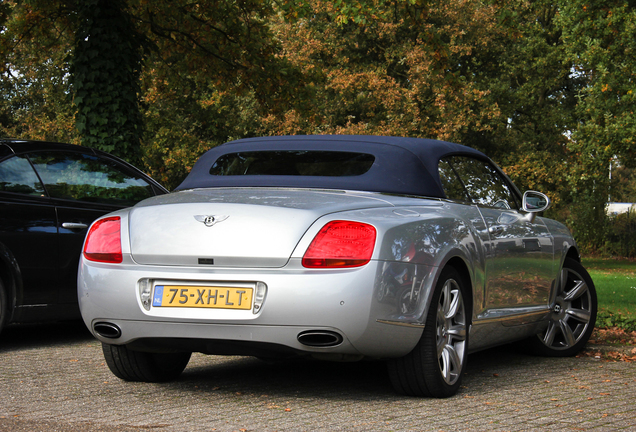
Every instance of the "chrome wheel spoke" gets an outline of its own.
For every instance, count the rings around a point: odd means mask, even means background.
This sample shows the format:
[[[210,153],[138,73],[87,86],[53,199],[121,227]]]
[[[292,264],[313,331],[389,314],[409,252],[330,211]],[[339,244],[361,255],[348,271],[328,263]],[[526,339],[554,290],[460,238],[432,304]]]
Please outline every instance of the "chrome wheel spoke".
[[[565,301],[572,301],[582,296],[588,292],[588,288],[584,281],[579,280],[575,280],[575,285],[573,289],[567,292],[564,298]]]
[[[560,322],[559,320],[559,327],[564,338],[564,344],[568,347],[569,347],[573,346],[576,342],[575,336],[565,320],[561,320]]]
[[[441,372],[444,379],[447,383],[451,384],[457,379],[458,375],[456,371],[461,370],[461,361],[459,356],[457,352],[454,347],[450,345],[446,345],[443,350],[439,359]]]
[[[454,325],[448,329],[448,334],[452,336],[453,340],[455,340],[459,342],[462,342],[466,340],[466,338],[467,330],[465,325]]]
[[[587,323],[591,320],[591,315],[590,311],[582,309],[576,308],[569,308],[566,310],[566,314],[571,317],[583,323]]]
[[[545,345],[550,346],[553,344],[557,331],[557,327],[554,322],[551,321],[549,324],[545,334],[543,338],[543,341]]]
[[[565,268],[561,270],[558,287],[556,292],[557,296],[564,292],[565,288],[567,285],[569,271]]]
[[[452,292],[451,287],[452,281],[448,280],[444,285],[442,291],[442,301],[440,305],[442,309],[444,316],[448,318],[448,313],[451,308],[451,304]]]
[[[459,294],[458,290],[452,290],[450,293],[451,297],[451,301],[449,303],[449,308],[445,311],[445,315],[446,319],[450,319],[456,317],[460,310],[461,304],[461,297]]]

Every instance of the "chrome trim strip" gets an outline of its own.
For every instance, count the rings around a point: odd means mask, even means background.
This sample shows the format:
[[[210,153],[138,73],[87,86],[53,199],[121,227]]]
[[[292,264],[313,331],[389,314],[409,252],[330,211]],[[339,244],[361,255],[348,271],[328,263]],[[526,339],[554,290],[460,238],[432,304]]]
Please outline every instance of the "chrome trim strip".
[[[384,324],[402,326],[404,327],[419,328],[423,329],[425,326],[425,324],[417,323],[411,323],[399,321],[387,320],[381,319],[377,319],[376,322]]]
[[[522,319],[528,319],[532,317],[540,317],[551,314],[551,309],[548,307],[542,307],[540,310],[523,312],[524,313],[517,313],[505,315],[503,314],[491,317],[479,318],[473,320],[473,324],[478,325],[491,323],[496,322],[503,322]],[[495,313],[500,311],[490,311],[491,315],[493,312]]]

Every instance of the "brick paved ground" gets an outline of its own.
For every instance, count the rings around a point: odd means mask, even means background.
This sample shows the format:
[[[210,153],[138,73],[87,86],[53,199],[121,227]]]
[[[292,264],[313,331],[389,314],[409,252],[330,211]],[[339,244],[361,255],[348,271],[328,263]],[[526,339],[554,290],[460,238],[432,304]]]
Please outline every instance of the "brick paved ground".
[[[611,363],[588,357],[581,358],[551,359],[525,356],[506,348],[471,355],[461,391],[457,396],[443,400],[402,397],[393,393],[383,364],[379,362],[331,363],[293,361],[271,364],[247,357],[214,357],[195,354],[180,381],[164,384],[125,383],[112,376],[103,361],[100,345],[77,323],[48,326],[6,329],[0,336],[0,431],[130,431],[149,430],[165,432],[182,431],[414,431],[427,430],[454,431],[561,430],[636,430],[636,368],[633,363]]]

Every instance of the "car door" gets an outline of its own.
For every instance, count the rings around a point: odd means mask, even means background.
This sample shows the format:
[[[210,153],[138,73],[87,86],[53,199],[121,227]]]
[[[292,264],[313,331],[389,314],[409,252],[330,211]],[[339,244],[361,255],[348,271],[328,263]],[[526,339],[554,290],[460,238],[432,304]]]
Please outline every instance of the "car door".
[[[115,160],[104,156],[76,152],[55,150],[57,151],[41,151],[30,153],[29,157],[49,194],[57,212],[59,240],[58,268],[60,285],[58,304],[77,304],[76,279],[82,245],[88,228],[92,222],[103,214],[132,205],[141,200],[155,195],[152,185],[138,173]]]
[[[0,249],[18,268],[21,276],[22,288],[17,291],[17,304],[31,306],[48,304],[56,301],[59,289],[57,220],[55,207],[26,157],[13,155],[0,161]]]
[[[533,310],[528,308],[547,306],[554,273],[554,250],[553,239],[540,217],[531,222],[520,210],[521,200],[512,185],[503,174],[487,161],[463,156],[453,156],[443,161],[449,165],[459,178],[465,195],[462,199],[468,199],[477,205],[489,231],[483,234],[490,246],[486,266],[486,283],[484,295],[483,313],[496,316],[520,313]]]

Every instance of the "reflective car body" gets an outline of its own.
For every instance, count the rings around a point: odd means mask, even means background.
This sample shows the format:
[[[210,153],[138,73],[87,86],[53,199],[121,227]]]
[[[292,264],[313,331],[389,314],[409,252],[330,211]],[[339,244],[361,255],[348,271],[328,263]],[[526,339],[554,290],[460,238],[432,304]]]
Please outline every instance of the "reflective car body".
[[[79,270],[79,302],[86,325],[103,344],[107,362],[117,377],[133,380],[173,379],[185,366],[190,352],[251,355],[268,358],[301,355],[330,360],[387,359],[395,390],[414,395],[448,396],[456,392],[468,352],[529,337],[549,354],[569,354],[583,347],[593,327],[596,307],[592,281],[576,263],[574,277],[565,264],[579,260],[575,242],[564,225],[535,215],[549,206],[547,196],[532,192],[522,196],[506,176],[484,154],[457,144],[410,138],[350,136],[303,136],[246,139],[222,145],[205,153],[176,192],[142,201],[132,208],[112,213],[90,232]],[[128,366],[140,359],[151,365],[173,352],[185,353],[174,372],[162,375],[149,366],[134,371]],[[410,387],[410,373],[423,373],[420,384]],[[99,246],[115,238],[119,250]],[[153,379],[146,378],[145,371],[153,372]]]
[[[163,187],[131,165],[111,155],[96,150],[68,144],[18,140],[0,140],[0,326],[12,322],[30,322],[62,319],[79,318],[77,299],[77,271],[82,244],[89,226],[95,219],[105,214],[134,204],[139,200],[168,192]]]

